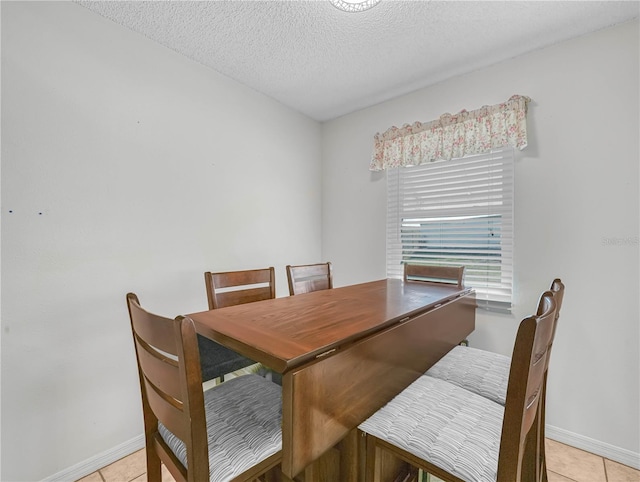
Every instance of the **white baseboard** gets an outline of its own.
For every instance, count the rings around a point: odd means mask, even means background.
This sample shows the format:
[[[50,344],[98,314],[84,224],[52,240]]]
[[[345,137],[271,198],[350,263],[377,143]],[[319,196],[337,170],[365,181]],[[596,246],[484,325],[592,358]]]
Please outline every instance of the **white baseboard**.
[[[546,437],[559,442],[572,446],[617,462],[634,468],[640,471],[640,453],[634,452],[574,433],[554,426],[546,425]]]
[[[134,438],[84,461],[46,478],[41,482],[64,482],[75,481],[84,477],[112,463],[137,451],[144,447],[144,433]]]

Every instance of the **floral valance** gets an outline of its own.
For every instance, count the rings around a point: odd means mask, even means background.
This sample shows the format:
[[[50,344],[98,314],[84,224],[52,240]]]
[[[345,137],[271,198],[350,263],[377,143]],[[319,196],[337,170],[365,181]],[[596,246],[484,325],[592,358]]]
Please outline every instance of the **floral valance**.
[[[412,125],[405,124],[402,128],[392,127],[385,132],[376,134],[374,140],[374,150],[369,169],[376,171],[400,166],[417,165],[438,160],[447,160],[485,152],[510,145],[521,150],[527,146],[526,111],[529,98],[525,96],[514,95],[507,102],[491,106],[486,106],[470,112],[464,110],[454,115],[446,113],[437,120],[426,123],[416,122]]]

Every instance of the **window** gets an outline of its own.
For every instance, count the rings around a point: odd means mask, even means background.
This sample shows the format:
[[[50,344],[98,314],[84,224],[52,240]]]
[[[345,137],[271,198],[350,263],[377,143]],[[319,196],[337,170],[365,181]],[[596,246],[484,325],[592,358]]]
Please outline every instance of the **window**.
[[[508,311],[511,306],[513,278],[513,174],[514,155],[513,148],[508,147],[483,154],[407,167],[401,167],[387,170],[387,277],[402,277],[404,262],[440,265],[465,265],[465,285],[475,289],[479,306],[500,311]]]

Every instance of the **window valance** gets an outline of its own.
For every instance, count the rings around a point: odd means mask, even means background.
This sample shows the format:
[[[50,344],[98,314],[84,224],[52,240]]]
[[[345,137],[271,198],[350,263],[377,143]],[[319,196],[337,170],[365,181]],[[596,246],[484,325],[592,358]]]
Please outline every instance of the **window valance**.
[[[438,160],[449,160],[475,154],[485,153],[497,148],[512,146],[522,150],[527,144],[526,114],[529,97],[514,94],[507,102],[491,106],[486,106],[470,112],[464,110],[454,115],[446,113],[437,120],[426,123],[416,122],[411,125],[406,124],[402,128],[392,127],[383,133],[377,133],[374,138],[374,150],[369,169],[376,171],[400,166],[417,165]]]

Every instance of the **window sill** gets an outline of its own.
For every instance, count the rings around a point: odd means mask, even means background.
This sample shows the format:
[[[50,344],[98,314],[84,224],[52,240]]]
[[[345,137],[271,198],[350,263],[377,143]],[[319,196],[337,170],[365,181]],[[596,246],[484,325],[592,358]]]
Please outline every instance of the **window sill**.
[[[511,314],[512,303],[508,302],[501,302],[489,300],[476,300],[477,308],[487,311],[492,312],[504,314]]]

